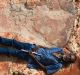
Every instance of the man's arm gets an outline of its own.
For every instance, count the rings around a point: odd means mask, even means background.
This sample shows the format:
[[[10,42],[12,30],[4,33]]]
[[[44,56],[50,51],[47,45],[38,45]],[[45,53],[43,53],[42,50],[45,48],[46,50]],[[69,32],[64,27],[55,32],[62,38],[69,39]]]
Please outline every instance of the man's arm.
[[[62,64],[60,63],[53,64],[55,63],[51,64],[48,66],[46,66],[46,72],[48,75],[52,75],[51,74],[56,72],[60,69],[62,68]]]
[[[50,53],[58,53],[58,52],[62,54],[64,54],[64,52],[62,48],[51,48],[47,51]]]

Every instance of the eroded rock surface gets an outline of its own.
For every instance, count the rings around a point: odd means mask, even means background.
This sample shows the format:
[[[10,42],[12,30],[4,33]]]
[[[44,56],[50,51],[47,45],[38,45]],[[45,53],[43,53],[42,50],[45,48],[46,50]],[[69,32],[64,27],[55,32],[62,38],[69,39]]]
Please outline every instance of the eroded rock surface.
[[[65,45],[68,40],[70,36],[70,34],[73,28],[74,20],[75,17],[74,16],[75,11],[74,8],[73,3],[71,1],[59,0],[61,1],[55,0],[4,0],[0,2],[1,9],[0,10],[1,11],[0,16],[0,32],[8,32],[17,33],[22,36],[26,38],[31,38],[34,40],[30,41],[28,42],[30,42],[46,46],[50,47],[51,46],[56,46],[61,47]]]
[[[72,0],[0,0],[0,36],[1,36],[9,38],[13,38],[17,40],[25,42],[29,42],[37,44],[48,47],[52,47],[56,46],[58,47],[62,47],[66,44],[69,39],[71,35],[71,32],[74,31],[74,24],[76,11],[74,4]],[[0,58],[0,75],[12,75],[13,72],[17,71],[22,72],[26,75],[44,75],[44,73],[43,71],[39,71],[26,68],[26,62],[22,60],[8,56],[4,56],[4,58],[2,58],[3,56],[3,54]],[[80,71],[77,65],[79,65],[77,61],[76,63],[71,66],[72,67],[65,68],[56,73],[55,75],[79,75],[80,73]],[[77,35],[72,36],[70,46],[71,50],[72,48],[76,53],[78,50],[78,57],[79,55],[79,48],[77,43],[80,43],[79,39],[80,35],[79,33],[80,29],[78,28],[79,29],[75,29],[76,34],[78,35],[77,39],[75,39],[75,36]]]

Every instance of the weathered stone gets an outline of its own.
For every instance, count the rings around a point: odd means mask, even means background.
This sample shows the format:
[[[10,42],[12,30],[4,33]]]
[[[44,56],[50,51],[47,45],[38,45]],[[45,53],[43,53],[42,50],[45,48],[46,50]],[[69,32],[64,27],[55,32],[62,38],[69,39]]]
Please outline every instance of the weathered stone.
[[[19,41],[28,42],[34,43],[37,44],[44,46],[51,47],[49,46],[54,47],[52,46],[62,47],[66,44],[69,39],[71,32],[73,29],[74,22],[75,18],[74,14],[75,14],[74,6],[72,0],[0,0],[0,33],[1,31],[0,36],[1,36],[9,38],[13,38]],[[11,60],[8,60],[11,62],[5,63],[7,64],[1,62],[2,65],[0,65],[0,75],[2,72],[2,75],[8,75],[13,73],[11,72],[18,71],[22,72],[26,75],[44,75],[44,72],[42,71],[37,72],[37,70],[29,70],[25,65],[27,63],[21,60],[21,64],[19,59],[15,59],[12,56]],[[75,63],[72,67],[65,68],[58,72],[56,75],[79,75],[80,73],[78,68],[76,64]],[[77,33],[79,37],[79,29]],[[9,69],[6,68],[10,67],[9,68]],[[10,58],[9,56],[8,58]],[[5,65],[5,69],[4,67]],[[76,71],[75,69],[76,67]],[[3,71],[4,69],[4,73]],[[34,73],[32,72],[34,71]],[[14,60],[14,63],[13,61]],[[71,68],[71,71],[70,69]]]
[[[60,3],[62,5],[66,3],[67,4],[63,6],[66,6],[65,9],[69,9],[68,5],[66,5],[70,2],[66,2],[63,0],[59,2],[58,0],[52,0],[48,1],[42,0],[43,1],[37,0],[31,0],[27,1],[28,6],[34,6],[35,3],[36,7],[32,7],[32,9],[28,9],[25,7],[25,3],[27,2],[20,1],[16,3],[16,1],[11,0],[11,1],[10,5],[6,6],[7,7],[3,9],[5,10],[8,9],[8,12],[6,11],[8,13],[9,13],[7,17],[7,14],[3,12],[3,16],[1,13],[1,21],[0,19],[1,24],[0,29],[1,27],[1,33],[2,31],[4,32],[9,31],[7,32],[12,32],[17,33],[27,38],[30,38],[31,37],[36,39],[34,43],[46,46],[54,46],[63,47],[67,42],[69,38],[70,34],[71,31],[74,23],[74,16],[70,11],[70,13],[62,9],[64,8],[60,7]],[[36,4],[38,3],[36,2],[41,3],[43,2],[44,3],[40,5]],[[71,9],[74,10],[74,9],[75,8]],[[39,41],[40,39],[41,41],[41,42]],[[74,6],[69,6],[72,7]],[[50,5],[51,3],[51,7]],[[10,10],[10,14],[9,12]],[[7,29],[8,28],[10,29]]]
[[[75,14],[76,13],[76,9],[74,10],[72,10],[76,7],[75,6],[73,2],[73,0],[60,0],[60,6],[63,10],[68,12],[72,14]]]
[[[8,63],[4,62],[0,62],[0,75],[8,75]]]

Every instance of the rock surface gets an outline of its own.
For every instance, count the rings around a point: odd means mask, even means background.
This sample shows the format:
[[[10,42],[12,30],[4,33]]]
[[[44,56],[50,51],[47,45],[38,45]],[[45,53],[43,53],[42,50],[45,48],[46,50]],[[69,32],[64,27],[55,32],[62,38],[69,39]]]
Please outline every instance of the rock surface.
[[[34,43],[41,45],[49,47],[52,46],[52,47],[54,46],[63,47],[67,42],[70,36],[71,30],[72,32],[75,17],[74,14],[75,12],[74,7],[72,2],[63,0],[57,1],[59,0],[2,0],[4,1],[0,1],[0,8],[1,6],[0,11],[1,11],[0,14],[0,32],[11,32],[23,36],[25,38],[31,39],[30,38],[32,39],[28,41]]]
[[[0,36],[6,37],[8,38],[12,38],[21,41],[25,42],[29,42],[44,46],[49,47],[62,47],[66,44],[69,39],[71,43],[69,43],[70,48],[75,52],[77,53],[77,56],[79,56],[79,47],[78,47],[80,43],[80,35],[79,30],[80,32],[80,27],[78,26],[78,29],[76,26],[80,24],[76,18],[76,22],[75,22],[75,18],[76,10],[74,4],[74,3],[76,3],[71,0],[0,0]],[[17,71],[22,72],[26,75],[45,75],[43,71],[39,71],[31,69],[26,68],[26,62],[17,58],[13,57],[12,57],[1,55],[0,58],[0,75],[12,75],[12,73]],[[78,67],[80,62],[78,62],[80,59],[79,57],[76,63],[71,65],[70,67],[62,69],[54,75],[79,75],[80,73],[80,71]],[[71,35],[71,32],[75,32],[77,34],[75,35]],[[78,6],[79,8],[79,4],[77,2]],[[74,26],[74,21],[75,23],[75,25]],[[5,56],[4,57],[4,58],[1,57]],[[79,11],[78,14],[79,16]],[[77,39],[76,37],[77,35]]]

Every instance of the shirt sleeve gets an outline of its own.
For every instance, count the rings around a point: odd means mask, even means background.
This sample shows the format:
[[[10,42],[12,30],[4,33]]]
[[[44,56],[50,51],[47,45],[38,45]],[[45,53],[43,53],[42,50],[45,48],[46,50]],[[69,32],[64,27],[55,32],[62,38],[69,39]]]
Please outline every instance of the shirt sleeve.
[[[47,51],[50,53],[55,53],[60,52],[58,53],[64,54],[64,52],[62,48],[51,48]]]
[[[46,73],[49,75],[56,72],[60,69],[62,68],[62,64],[60,63],[53,64],[55,63],[52,64],[47,66],[46,67]]]
[[[39,65],[35,63],[37,62],[34,62],[34,60],[30,58],[28,61],[27,67],[32,69],[36,68],[35,69],[39,68]]]
[[[27,67],[31,69],[32,69],[36,68],[34,66],[36,65],[32,64],[28,64]]]

